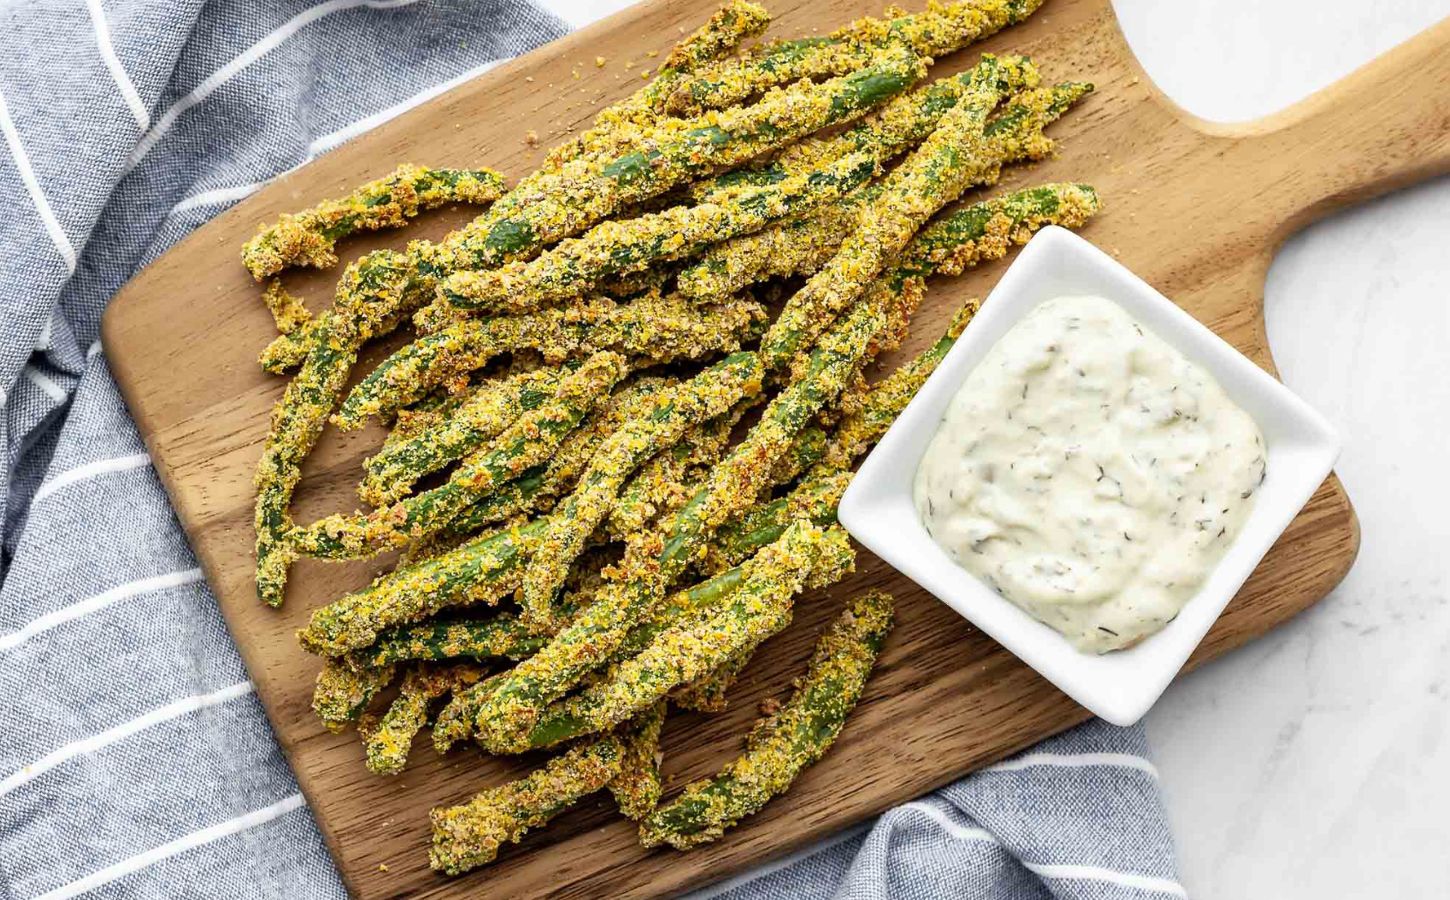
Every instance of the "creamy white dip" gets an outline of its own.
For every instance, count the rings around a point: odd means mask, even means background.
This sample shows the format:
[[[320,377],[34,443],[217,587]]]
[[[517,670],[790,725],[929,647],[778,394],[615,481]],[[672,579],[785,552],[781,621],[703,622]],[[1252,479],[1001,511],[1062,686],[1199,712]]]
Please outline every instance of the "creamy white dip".
[[[1085,651],[1105,652],[1130,646],[1171,621],[1214,568],[1244,523],[1265,474],[1265,443],[1255,421],[1229,399],[1213,377],[1143,327],[1115,303],[1100,297],[1068,296],[1041,303],[998,341],[957,392],[915,475],[915,504],[930,535],[956,562]]]

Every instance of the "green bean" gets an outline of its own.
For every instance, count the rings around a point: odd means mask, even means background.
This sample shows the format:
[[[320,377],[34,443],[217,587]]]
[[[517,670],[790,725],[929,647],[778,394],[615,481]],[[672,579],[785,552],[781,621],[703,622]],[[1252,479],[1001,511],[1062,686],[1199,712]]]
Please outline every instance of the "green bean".
[[[771,86],[854,71],[887,49],[904,43],[923,57],[938,58],[989,36],[1030,16],[1043,0],[968,0],[944,5],[934,4],[924,12],[883,21],[868,16],[828,36],[773,43],[742,59],[725,60],[700,69],[675,89],[665,106],[674,115],[698,113],[701,109],[730,107]]]
[[[426,724],[429,708],[433,702],[455,690],[479,682],[483,677],[483,669],[467,664],[437,667],[424,664],[415,668],[404,677],[399,694],[375,728],[364,735],[365,765],[374,774],[397,774],[405,767],[415,736]]]
[[[789,788],[801,771],[825,756],[859,699],[891,626],[894,606],[889,595],[872,591],[855,599],[819,640],[805,674],[791,697],[777,712],[756,724],[744,754],[727,765],[717,777],[693,783],[677,798],[656,808],[640,825],[640,840],[645,847],[667,844],[682,850],[718,839],[728,829]]]
[[[697,427],[680,443],[658,454],[637,472],[622,488],[617,502],[611,510],[607,523],[609,537],[614,540],[623,540],[645,531],[650,524],[677,510],[693,493],[692,483],[698,480],[697,474],[714,466],[726,452],[733,429],[746,412],[762,399],[758,394],[734,406],[728,414]]]
[[[573,489],[582,473],[604,440],[625,422],[644,412],[659,381],[642,380],[616,394],[565,438],[549,461],[529,469],[518,478],[465,509],[447,524],[444,535],[469,535],[513,514],[550,509],[556,497]]]
[[[540,826],[584,796],[604,788],[620,774],[625,751],[620,737],[610,734],[576,745],[524,778],[483,792],[465,804],[431,811],[432,843],[430,858],[431,867],[453,876],[492,861],[503,843],[517,843],[530,828]]]
[[[396,669],[390,664],[374,666],[356,664],[351,658],[328,659],[318,675],[313,697],[312,707],[329,731],[338,732],[362,715],[375,696],[393,681]]]
[[[649,814],[657,804],[662,793],[659,740],[667,709],[667,701],[662,700],[636,717],[622,735],[623,749],[621,770],[607,786],[621,812],[628,818],[637,821]]]
[[[517,374],[482,386],[433,427],[420,429],[412,438],[391,443],[364,462],[365,476],[358,492],[364,501],[376,506],[389,505],[408,493],[415,481],[476,449],[501,432],[526,412],[537,408],[556,392],[568,369],[561,367],[547,367]]]
[[[979,303],[970,299],[954,316],[946,332],[931,346],[878,382],[868,391],[858,409],[841,421],[832,434],[825,453],[806,478],[825,477],[832,473],[846,470],[880,438],[905,408],[920,387],[932,373],[976,313]]]
[[[384,178],[369,182],[340,200],[328,200],[296,214],[284,214],[276,224],[263,228],[242,247],[243,264],[258,282],[291,266],[330,267],[338,262],[334,249],[338,239],[359,231],[399,227],[422,211],[450,203],[489,204],[501,196],[505,187],[502,177],[491,170],[432,169],[405,164]]]
[[[924,221],[973,183],[994,176],[999,164],[982,162],[986,118],[999,101],[1001,76],[994,71],[997,67],[1024,69],[1020,80],[1030,84],[1035,76],[1030,63],[1021,57],[985,58],[973,75],[974,89],[942,117],[939,127],[888,177],[880,199],[863,207],[856,227],[847,237],[835,256],[790,299],[761,342],[761,351],[769,371],[781,368],[843,309],[862,294],[895,254],[904,248]]]
[[[608,660],[619,661],[639,652],[659,634],[679,622],[717,605],[743,582],[745,571],[742,566],[720,573],[687,589],[676,591],[645,614],[641,621],[630,628]],[[480,707],[499,685],[499,681],[491,680],[487,686],[482,685],[456,695],[440,715],[434,734],[435,747],[443,754],[455,743],[475,734],[474,720]],[[564,605],[573,610],[587,607],[593,598],[572,597]]]
[[[704,303],[729,284],[740,290],[760,281],[812,273],[823,265],[837,252],[844,237],[855,225],[862,206],[873,202],[880,196],[882,185],[879,180],[807,216],[774,224],[754,233],[734,238],[712,247],[682,270],[677,279],[677,291],[690,298]]]
[[[702,677],[676,688],[670,692],[670,700],[682,708],[711,713],[723,711],[727,706],[726,694],[737,677],[748,665],[762,642],[773,635],[765,634],[744,644],[717,667]],[[827,538],[833,538],[824,542],[820,558],[806,579],[803,589],[814,590],[834,585],[855,570],[855,553],[845,532],[837,526],[826,531]],[[793,522],[810,522],[810,517],[796,517]]]
[[[357,343],[344,335],[334,336],[331,313],[323,313],[317,339],[302,368],[276,404],[254,480],[257,491],[254,521],[256,532],[256,581],[259,598],[272,607],[282,605],[288,570],[297,553],[289,538],[293,527],[288,511],[293,493],[301,477],[301,463],[314,446],[356,359]]]
[[[530,261],[512,263],[492,270],[454,272],[440,286],[440,296],[455,307],[499,314],[527,313],[593,290],[605,276],[642,271],[652,265],[691,257],[721,240],[756,231],[775,221],[802,214],[844,196],[874,176],[878,167],[874,155],[856,152],[770,185],[740,188],[694,206],[679,206],[631,219],[603,221],[579,237],[563,241]]]
[[[835,135],[807,138],[782,149],[768,163],[736,169],[691,188],[702,201],[750,185],[772,184],[821,168],[852,154],[865,153],[883,164],[925,139],[939,124],[945,113],[973,91],[983,77],[999,77],[998,89],[1006,95],[1024,88],[1023,78],[1029,73],[1018,67],[1002,67],[989,57],[977,67],[933,82],[896,97],[851,127]]]
[[[312,612],[308,626],[299,632],[299,639],[305,649],[326,656],[337,656],[372,645],[386,628],[417,622],[442,609],[462,605],[496,603],[517,588],[522,569],[517,560],[533,552],[546,523],[537,520],[516,528],[508,528],[476,538],[463,546],[413,566],[385,575],[369,587]]]
[[[503,432],[491,448],[464,461],[443,486],[403,499],[395,505],[364,514],[329,516],[299,531],[292,540],[300,553],[330,559],[363,558],[439,532],[457,513],[534,466],[546,462],[562,440],[627,372],[627,361],[619,354],[601,351],[563,379],[555,396],[522,416]]]
[[[584,157],[566,164],[527,191],[518,189],[501,199],[486,216],[465,227],[449,245],[418,264],[420,270],[435,277],[464,269],[490,269],[500,264],[508,254],[524,254],[575,234],[635,203],[645,201],[701,175],[731,167],[815,131],[853,119],[906,88],[925,74],[924,61],[906,48],[886,52],[855,72],[817,84],[805,83],[770,92],[752,105],[709,115],[646,135],[637,148],[606,162]]]
[[[273,317],[275,325],[282,336],[289,335],[309,325],[312,321],[311,313],[300,299],[286,290],[280,278],[273,278],[268,284],[263,293],[263,302]]]
[[[785,627],[791,619],[792,598],[803,588],[808,572],[814,568],[822,551],[824,532],[808,523],[799,522],[788,527],[780,539],[760,551],[747,565],[744,581],[719,609],[660,632],[640,653],[614,665],[600,681],[547,708],[525,738],[506,748],[493,741],[489,749],[517,752],[545,747],[614,727],[664,698],[672,689],[708,675],[745,647],[752,647]]]
[[[721,527],[712,543],[697,564],[702,571],[712,573],[727,570],[749,557],[760,547],[777,539],[793,521],[806,521],[822,527],[835,523],[837,505],[851,477],[849,472],[837,472],[819,476],[803,482],[784,497],[755,504],[741,517]]]
[[[695,496],[661,528],[656,540],[642,543],[636,559],[627,558],[621,580],[604,588],[598,598],[536,654],[507,673],[498,689],[481,704],[475,723],[479,737],[489,748],[511,746],[530,730],[543,705],[567,692],[582,676],[603,662],[619,645],[633,624],[663,597],[665,589],[693,562],[718,527],[749,505],[767,479],[774,459],[788,447],[795,434],[838,392],[864,349],[868,336],[878,329],[883,318],[877,310],[863,304],[841,320],[812,353],[812,365],[804,377],[786,387],[765,409],[759,422],[722,463],[713,469]]]
[[[355,387],[333,420],[342,428],[358,427],[366,417],[413,402],[437,386],[464,377],[498,355],[522,348],[537,349],[551,363],[588,353],[611,350],[652,362],[690,359],[720,351],[729,352],[754,333],[766,314],[760,305],[739,297],[714,307],[702,308],[676,296],[654,296],[623,303],[596,296],[563,308],[547,309],[529,315],[485,320],[462,320],[417,340],[392,355]]]
[[[680,440],[689,429],[724,413],[741,398],[760,391],[762,374],[755,353],[737,353],[658,397],[651,412],[628,423],[604,442],[581,478],[579,487],[561,503],[549,520],[549,526],[526,570],[521,591],[521,603],[527,619],[544,628],[555,620],[551,608],[565,574],[595,528],[605,519],[624,481],[650,457]]]
[[[500,613],[485,619],[434,621],[396,627],[380,632],[371,646],[349,653],[346,658],[357,666],[376,667],[409,661],[439,661],[463,658],[479,660],[496,658],[521,659],[535,652],[545,639],[530,632],[519,616],[509,613]]]
[[[733,0],[718,11],[701,27],[677,44],[661,65],[654,78],[629,97],[601,112],[592,127],[577,137],[551,150],[546,157],[545,170],[556,170],[570,159],[616,153],[643,130],[658,124],[664,100],[688,74],[706,63],[726,56],[744,40],[762,33],[769,24],[770,16],[763,7],[740,0]]]

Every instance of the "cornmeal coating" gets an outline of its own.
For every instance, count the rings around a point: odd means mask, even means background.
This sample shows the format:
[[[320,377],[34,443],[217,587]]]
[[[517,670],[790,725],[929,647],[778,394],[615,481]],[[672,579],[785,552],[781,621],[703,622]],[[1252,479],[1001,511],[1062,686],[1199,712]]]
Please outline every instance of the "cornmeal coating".
[[[701,68],[672,91],[665,108],[674,115],[690,115],[704,109],[733,106],[766,89],[804,79],[817,79],[856,70],[890,48],[905,45],[921,56],[936,59],[988,37],[1029,17],[1044,0],[968,0],[946,4],[930,2],[926,11],[885,21],[867,16],[827,36],[770,43],[744,58],[728,59]]]
[[[290,539],[300,553],[320,558],[341,559],[364,558],[438,533],[461,511],[537,465],[546,462],[563,439],[578,426],[590,410],[608,396],[610,389],[628,373],[628,363],[619,353],[597,353],[562,380],[556,393],[537,408],[522,415],[489,447],[463,461],[445,484],[370,513],[334,514],[298,530]]]
[[[546,309],[527,315],[458,321],[434,333],[424,335],[387,358],[352,390],[333,420],[343,429],[359,428],[366,417],[413,403],[438,386],[465,381],[468,375],[501,354],[522,349],[539,350],[547,361],[553,362],[610,349],[650,363],[699,358],[717,352],[731,352],[755,334],[766,316],[762,306],[744,298],[733,298],[716,306],[702,307],[675,295],[653,295],[623,303],[601,296],[583,299],[565,307]]]
[[[640,824],[640,841],[646,848],[667,844],[682,850],[718,839],[726,830],[763,807],[771,799],[787,790],[802,770],[820,760],[830,748],[859,699],[893,622],[893,598],[883,592],[870,592],[854,598],[820,638],[803,677],[797,681],[792,697],[774,714],[755,723],[744,754],[727,765],[715,778],[692,783],[679,797],[659,807]]]
[[[888,176],[880,198],[862,207],[856,224],[833,258],[791,298],[762,339],[761,350],[768,370],[779,370],[868,288],[895,255],[902,250],[925,221],[972,184],[997,173],[1000,163],[983,161],[986,119],[1002,97],[997,67],[1023,68],[1022,82],[1034,81],[1031,63],[1021,57],[987,58],[974,70],[972,90],[945,115],[936,130]]]
[[[650,457],[678,442],[694,427],[723,414],[742,398],[761,391],[763,375],[757,354],[746,352],[730,356],[691,379],[661,393],[648,413],[627,423],[604,442],[581,478],[579,486],[551,514],[547,530],[525,571],[520,598],[526,618],[545,630],[553,630],[556,623],[553,604],[571,564],[578,557],[595,528],[605,519],[626,479]]]
[[[662,795],[660,737],[668,706],[667,701],[662,700],[633,719],[622,733],[623,755],[620,772],[607,786],[620,810],[628,818],[638,821],[653,811]]]
[[[746,564],[742,583],[719,606],[659,632],[640,652],[613,665],[600,679],[577,694],[550,705],[531,730],[526,740],[513,747],[514,752],[541,748],[614,727],[664,698],[671,690],[705,677],[739,654],[750,654],[758,645],[790,624],[794,596],[803,590],[829,542],[835,545],[831,558],[851,557],[848,538],[840,528],[827,532],[803,521],[791,524],[778,540],[762,549]]]
[[[522,569],[517,563],[520,556],[531,553],[545,527],[541,519],[516,527],[509,527],[479,537],[451,551],[381,577],[366,589],[352,593],[312,613],[308,626],[298,632],[299,641],[306,650],[325,656],[336,656],[371,646],[383,631],[391,627],[418,622],[443,609],[454,606],[495,603],[516,589]]]
[[[387,443],[377,454],[364,461],[365,476],[358,489],[361,500],[375,506],[387,506],[409,493],[414,482],[475,450],[504,430],[526,412],[536,409],[557,391],[563,378],[574,366],[565,365],[535,369],[490,382],[468,394],[456,408],[446,413],[429,427],[418,428],[412,437]]]
[[[281,216],[275,224],[264,227],[242,247],[243,264],[258,282],[291,266],[330,267],[338,262],[334,249],[337,241],[353,233],[402,226],[422,211],[451,203],[488,204],[502,196],[505,186],[502,176],[491,170],[432,169],[405,163],[389,175],[363,185],[344,198],[327,200],[300,212]]]
[[[604,221],[576,238],[566,239],[530,261],[512,263],[490,270],[457,272],[441,282],[439,296],[456,308],[477,310],[497,315],[526,313],[593,291],[606,277],[633,274],[659,264],[689,258],[718,242],[758,230],[777,220],[797,216],[840,198],[865,183],[878,172],[874,155],[856,152],[772,184],[740,187],[694,206],[680,206],[630,219]]]
[[[725,57],[745,40],[763,33],[771,21],[769,14],[762,6],[740,0],[733,0],[713,15],[705,24],[678,43],[660,66],[654,78],[626,99],[601,111],[590,129],[549,151],[543,169],[552,172],[571,159],[588,156],[615,155],[645,130],[659,125],[664,100],[687,75],[705,64]]]
[[[535,655],[505,674],[502,685],[481,704],[475,720],[476,735],[486,747],[504,752],[525,738],[545,705],[571,689],[581,677],[607,660],[639,619],[662,598],[668,587],[694,562],[719,526],[749,506],[765,485],[775,458],[786,450],[797,432],[825,405],[838,395],[883,319],[881,312],[864,303],[851,311],[822,338],[803,377],[788,385],[764,410],[760,420],[722,462],[713,469],[693,498],[664,524],[650,540],[641,542],[626,559],[617,581],[602,588],[599,597]]]
[[[360,718],[373,699],[395,679],[396,667],[392,665],[371,666],[359,664],[348,658],[327,659],[318,675],[313,694],[312,708],[327,729],[335,733],[342,731],[347,724]]]
[[[374,774],[397,774],[405,767],[414,739],[426,724],[430,705],[451,692],[483,680],[485,672],[480,667],[468,664],[441,666],[422,664],[411,670],[404,678],[398,695],[379,722],[364,735],[365,766]]]
[[[619,775],[624,759],[624,741],[612,734],[579,743],[524,778],[480,793],[466,804],[431,810],[432,842],[430,861],[432,868],[454,876],[494,860],[501,845],[520,841],[529,828],[541,826],[584,796],[604,788]]]

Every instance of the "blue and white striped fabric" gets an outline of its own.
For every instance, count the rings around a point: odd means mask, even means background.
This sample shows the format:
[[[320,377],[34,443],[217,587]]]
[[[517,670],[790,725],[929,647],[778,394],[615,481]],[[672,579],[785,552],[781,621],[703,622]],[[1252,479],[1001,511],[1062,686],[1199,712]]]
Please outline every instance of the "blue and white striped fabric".
[[[557,18],[520,0],[10,0],[0,6],[0,207],[8,216],[0,241],[0,426],[4,431],[3,583],[0,587],[0,895],[7,900],[38,897],[341,897],[344,891],[106,366],[98,338],[100,311],[123,281],[186,233],[270,179],[460,80],[564,32]],[[1170,837],[1140,732],[1092,724],[917,802],[799,858],[715,889],[728,897],[1180,897]]]

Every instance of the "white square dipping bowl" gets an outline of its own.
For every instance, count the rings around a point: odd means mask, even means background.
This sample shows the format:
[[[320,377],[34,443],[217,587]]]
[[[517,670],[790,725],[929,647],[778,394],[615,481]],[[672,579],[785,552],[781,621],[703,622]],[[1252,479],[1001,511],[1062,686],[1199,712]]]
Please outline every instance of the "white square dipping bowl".
[[[973,623],[1079,703],[1110,723],[1128,726],[1142,717],[1158,698],[1261,559],[1330,472],[1339,452],[1339,439],[1323,417],[1225,341],[1101,250],[1064,228],[1049,227],[1036,234],[1005,273],[972,323],[865,461],[839,504],[839,521],[862,544]],[[1262,430],[1268,449],[1266,476],[1249,517],[1216,568],[1173,621],[1132,648],[1101,655],[1079,652],[1060,633],[1041,623],[955,563],[927,533],[913,504],[915,471],[959,387],[997,341],[1034,307],[1051,298],[1068,295],[1100,295],[1113,301],[1189,359],[1211,373],[1233,401],[1252,416]]]

